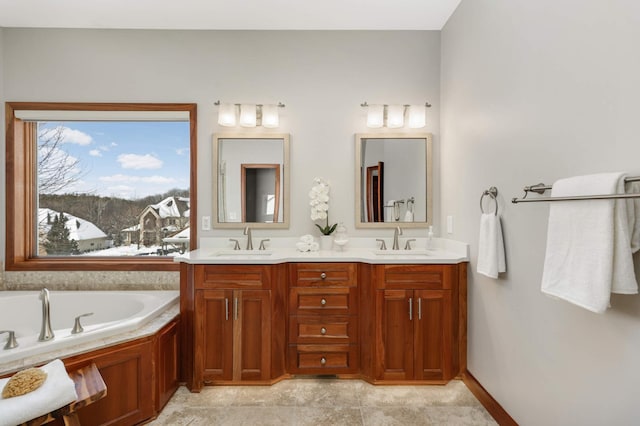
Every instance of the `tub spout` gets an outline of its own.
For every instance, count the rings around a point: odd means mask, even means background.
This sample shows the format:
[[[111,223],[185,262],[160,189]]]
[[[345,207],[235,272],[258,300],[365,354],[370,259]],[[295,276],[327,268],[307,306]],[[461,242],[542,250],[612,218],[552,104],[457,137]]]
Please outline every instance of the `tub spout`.
[[[42,320],[41,331],[39,336],[38,341],[46,341],[50,340],[54,338],[54,334],[51,327],[50,316],[49,289],[44,288],[40,293],[39,297],[42,301]]]

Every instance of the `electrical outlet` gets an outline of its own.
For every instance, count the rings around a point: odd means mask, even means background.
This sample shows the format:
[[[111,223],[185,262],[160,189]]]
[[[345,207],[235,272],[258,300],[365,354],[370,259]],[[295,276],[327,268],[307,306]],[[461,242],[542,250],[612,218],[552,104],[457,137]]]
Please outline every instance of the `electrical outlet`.
[[[453,234],[453,216],[447,216],[446,225],[448,234]]]
[[[211,230],[211,217],[209,216],[202,216],[202,225],[201,223],[202,230],[207,231]]]

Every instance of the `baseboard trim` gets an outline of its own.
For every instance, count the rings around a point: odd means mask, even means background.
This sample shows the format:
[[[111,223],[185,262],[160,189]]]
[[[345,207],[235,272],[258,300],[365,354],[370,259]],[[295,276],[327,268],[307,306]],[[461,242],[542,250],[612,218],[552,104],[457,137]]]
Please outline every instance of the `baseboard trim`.
[[[500,426],[518,426],[518,424],[477,380],[468,370],[462,374],[462,379],[465,384],[474,395],[487,410]]]

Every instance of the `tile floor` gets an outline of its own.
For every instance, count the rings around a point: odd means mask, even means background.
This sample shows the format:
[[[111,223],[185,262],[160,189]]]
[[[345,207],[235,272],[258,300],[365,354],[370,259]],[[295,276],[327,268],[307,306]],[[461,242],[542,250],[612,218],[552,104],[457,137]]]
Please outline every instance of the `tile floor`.
[[[191,393],[184,387],[180,387],[160,415],[151,425],[191,426],[210,425],[367,425],[496,425],[494,420],[461,381],[455,380],[444,386],[374,386],[359,380],[342,380],[318,378],[298,378],[282,381],[272,386],[206,386],[201,393]]]

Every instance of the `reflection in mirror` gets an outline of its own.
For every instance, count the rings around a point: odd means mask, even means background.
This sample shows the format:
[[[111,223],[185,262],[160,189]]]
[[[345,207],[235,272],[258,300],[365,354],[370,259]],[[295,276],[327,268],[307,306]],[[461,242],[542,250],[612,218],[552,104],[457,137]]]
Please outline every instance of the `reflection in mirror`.
[[[376,228],[393,227],[399,225],[403,227],[425,227],[432,224],[432,140],[431,134],[423,133],[419,134],[356,134],[356,228]]]
[[[249,225],[256,228],[287,228],[289,224],[288,212],[289,134],[253,134],[214,134],[214,163],[216,167],[214,175],[214,209],[215,227],[224,228],[239,228]]]

